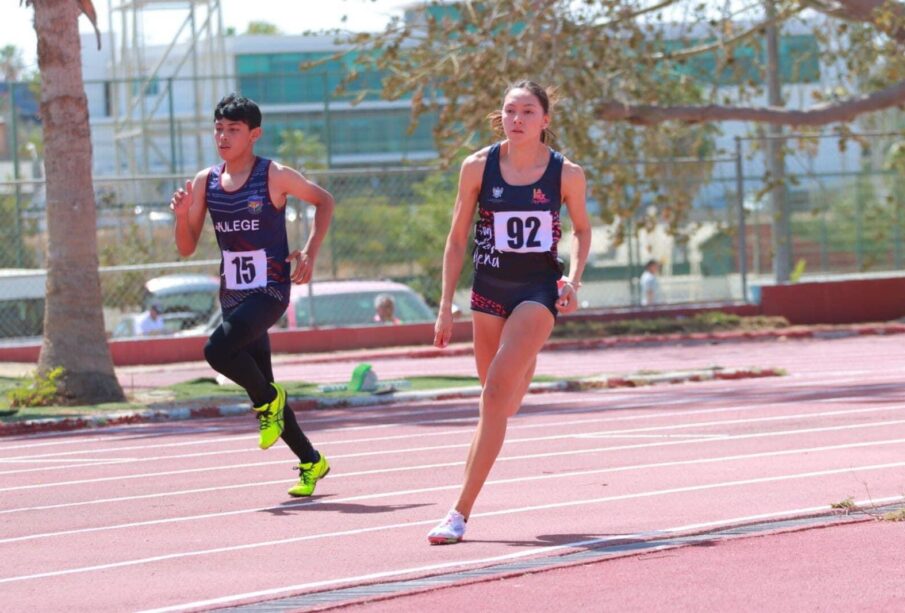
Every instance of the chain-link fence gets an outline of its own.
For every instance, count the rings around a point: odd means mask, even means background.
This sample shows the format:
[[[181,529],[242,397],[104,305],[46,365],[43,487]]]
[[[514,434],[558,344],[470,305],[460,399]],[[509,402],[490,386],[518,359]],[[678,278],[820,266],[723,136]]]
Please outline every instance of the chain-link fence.
[[[594,226],[592,248],[580,298],[585,308],[637,307],[641,301],[639,278],[645,262],[653,258],[661,264],[658,299],[661,304],[745,300],[753,296],[746,288],[772,282],[774,216],[769,201],[771,184],[764,172],[764,139],[739,139],[736,154],[704,160],[648,161],[663,197],[687,203],[688,218],[672,230],[656,201],[642,198],[636,214],[604,225],[596,201],[588,201]],[[331,230],[318,259],[315,283],[297,290],[282,326],[376,324],[378,299],[389,293],[397,307],[396,319],[422,322],[434,317],[429,308],[439,298],[442,255],[456,191],[456,172],[423,167],[313,171],[306,174],[333,193],[338,202]],[[784,136],[787,175],[782,188],[788,208],[793,281],[831,274],[899,271],[905,257],[903,199],[905,152],[901,133],[877,133],[833,138],[796,135]],[[186,179],[185,175],[165,174],[95,178],[98,240],[106,328],[113,337],[137,335],[142,317],[152,302],[162,303],[168,332],[200,331],[216,322],[219,254],[211,228],[206,228],[194,258],[180,262],[172,238],[173,218],[167,206],[172,191]],[[0,337],[15,338],[39,335],[42,329],[46,240],[43,180],[19,180],[0,182],[0,206],[7,222],[0,229]],[[313,207],[290,201],[286,212],[290,245],[302,246],[313,218]],[[456,305],[467,313],[469,276],[467,263]],[[565,215],[561,255],[569,256],[569,221]]]
[[[739,157],[746,165],[744,174],[739,173],[741,189],[739,203],[745,210],[743,233],[736,227],[720,238],[721,245],[713,245],[714,253],[721,249],[721,257],[710,257],[719,270],[729,270],[741,264],[739,255],[744,248],[744,265],[749,286],[775,283],[777,240],[785,240],[788,246],[788,260],[785,264],[791,282],[823,279],[841,275],[865,277],[901,272],[905,258],[903,239],[903,198],[905,194],[905,134],[898,132],[863,132],[850,134],[790,134],[777,137],[739,139]],[[762,167],[772,140],[784,153],[785,176],[782,181],[771,180]],[[776,189],[786,211],[787,224],[777,223],[771,189]]]

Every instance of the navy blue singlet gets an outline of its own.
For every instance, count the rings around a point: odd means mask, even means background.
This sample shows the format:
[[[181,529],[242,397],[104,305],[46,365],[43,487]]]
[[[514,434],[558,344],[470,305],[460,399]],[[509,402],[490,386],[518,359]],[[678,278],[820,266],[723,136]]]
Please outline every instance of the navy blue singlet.
[[[206,185],[206,203],[213,223],[218,244],[222,253],[220,271],[221,278],[220,301],[224,312],[228,312],[240,304],[248,295],[262,293],[270,295],[284,304],[288,304],[290,285],[290,263],[285,261],[289,253],[285,219],[285,208],[276,208],[270,198],[268,176],[271,160],[256,157],[251,173],[243,186],[233,192],[222,189],[221,178],[225,163],[210,168]]]
[[[476,222],[473,258],[476,277],[486,275],[512,281],[523,282],[557,280],[560,276],[557,258],[557,245],[561,235],[560,211],[562,203],[561,196],[562,154],[552,150],[547,168],[539,180],[529,185],[510,185],[504,181],[500,168],[500,142],[490,148],[487,156],[478,203],[479,217]]]

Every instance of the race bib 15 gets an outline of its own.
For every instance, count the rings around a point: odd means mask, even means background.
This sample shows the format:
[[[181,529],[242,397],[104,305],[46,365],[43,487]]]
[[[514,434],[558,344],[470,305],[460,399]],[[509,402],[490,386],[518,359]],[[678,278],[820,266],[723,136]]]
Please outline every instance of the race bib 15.
[[[253,251],[233,252],[223,251],[225,282],[227,289],[240,290],[257,288],[267,286],[267,263],[266,252],[262,249]]]

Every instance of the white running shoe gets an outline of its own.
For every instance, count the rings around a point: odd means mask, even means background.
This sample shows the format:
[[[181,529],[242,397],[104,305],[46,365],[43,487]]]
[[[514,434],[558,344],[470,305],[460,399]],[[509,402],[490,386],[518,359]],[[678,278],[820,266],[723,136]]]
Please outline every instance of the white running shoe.
[[[428,539],[431,544],[452,544],[460,542],[463,538],[466,526],[465,525],[466,520],[463,515],[453,508],[440,523],[429,532]]]

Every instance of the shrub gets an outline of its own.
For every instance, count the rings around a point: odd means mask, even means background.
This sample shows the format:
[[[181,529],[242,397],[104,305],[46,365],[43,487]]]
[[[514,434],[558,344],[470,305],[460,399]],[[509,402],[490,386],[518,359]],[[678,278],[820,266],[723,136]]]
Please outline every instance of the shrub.
[[[31,377],[27,378],[18,386],[7,392],[8,399],[11,407],[25,407],[48,406],[54,404],[58,395],[58,380],[65,370],[61,367],[56,367],[45,373],[34,373]]]

